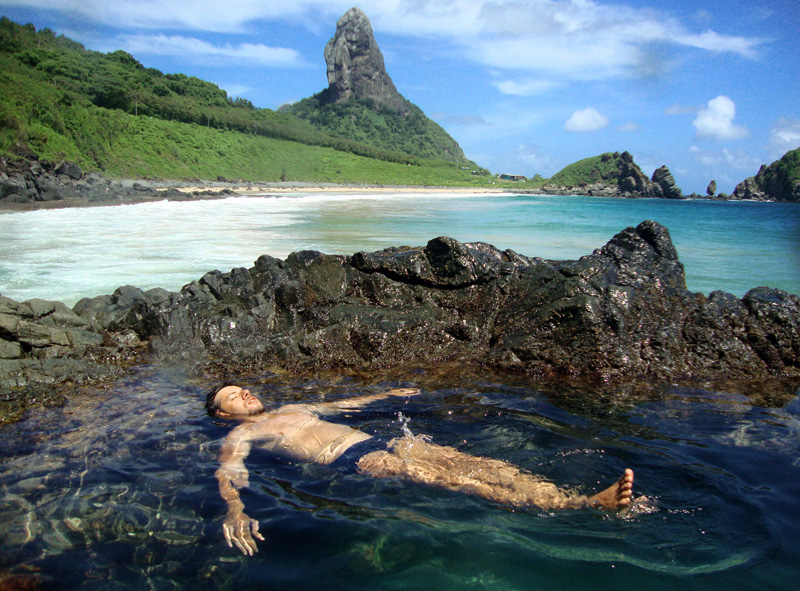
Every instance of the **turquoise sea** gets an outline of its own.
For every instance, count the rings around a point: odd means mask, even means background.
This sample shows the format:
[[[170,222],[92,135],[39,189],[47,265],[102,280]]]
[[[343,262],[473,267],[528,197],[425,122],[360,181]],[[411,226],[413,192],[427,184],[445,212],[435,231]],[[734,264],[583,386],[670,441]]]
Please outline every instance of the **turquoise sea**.
[[[310,249],[343,255],[401,245],[422,245],[442,234],[463,241],[481,241],[525,255],[553,259],[576,259],[602,246],[621,229],[650,218],[668,227],[686,269],[688,288],[705,293],[720,289],[742,296],[749,288],[765,285],[800,294],[800,204],[614,199],[585,197],[412,194],[317,195],[297,193],[280,197],[268,196],[182,203],[166,202],[138,205],[0,214],[0,293],[18,300],[36,297],[61,300],[71,305],[82,297],[110,293],[120,285],[130,284],[143,288],[160,287],[175,290],[210,270],[250,266],[261,253],[283,258],[294,250]]]
[[[266,538],[256,555],[247,559],[225,545],[220,531],[225,509],[214,476],[219,443],[231,426],[205,416],[201,401],[210,384],[178,367],[144,366],[108,387],[77,389],[63,408],[32,409],[21,422],[0,427],[0,589],[32,588],[68,590],[459,589],[523,590],[640,588],[649,590],[794,589],[800,576],[800,534],[796,524],[800,489],[800,398],[797,386],[743,385],[725,391],[665,384],[649,392],[621,391],[614,397],[539,384],[522,376],[477,374],[454,366],[439,371],[410,367],[391,375],[290,377],[268,371],[239,377],[270,405],[357,396],[400,385],[419,385],[423,394],[406,402],[394,398],[334,419],[388,439],[400,435],[402,426],[468,453],[504,459],[582,493],[610,483],[627,466],[636,471],[636,492],[649,498],[625,515],[511,509],[455,493],[362,476],[348,469],[296,464],[253,452],[248,461],[250,484],[241,497]],[[652,218],[668,226],[686,268],[690,290],[707,292],[720,288],[741,296],[748,288],[766,284],[799,294],[800,207],[791,205],[513,196],[302,195],[7,214],[0,215],[0,292],[16,299],[39,297],[69,301],[111,291],[120,284],[176,289],[210,269],[249,266],[262,252],[282,257],[299,248],[345,253],[403,244],[418,245],[437,235],[490,243],[531,256],[564,260],[588,254],[624,227]]]

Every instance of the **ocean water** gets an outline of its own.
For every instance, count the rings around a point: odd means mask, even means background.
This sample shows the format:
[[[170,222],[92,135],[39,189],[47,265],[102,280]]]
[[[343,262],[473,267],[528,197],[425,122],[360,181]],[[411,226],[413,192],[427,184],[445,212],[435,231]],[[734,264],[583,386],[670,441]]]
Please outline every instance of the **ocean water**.
[[[232,426],[205,416],[201,405],[210,384],[175,367],[144,366],[105,388],[76,388],[63,408],[31,409],[21,422],[0,427],[0,588],[75,590],[377,589],[506,590],[643,588],[649,590],[794,589],[800,576],[800,534],[796,524],[800,492],[800,392],[795,387],[741,386],[735,391],[663,385],[647,392],[625,389],[612,396],[539,384],[520,376],[467,374],[463,368],[422,369],[411,366],[387,376],[320,375],[312,378],[266,373],[236,377],[271,405],[352,397],[398,386],[419,386],[423,394],[407,401],[392,399],[332,419],[387,439],[401,435],[402,426],[468,453],[503,459],[582,494],[610,484],[628,466],[636,472],[635,492],[648,498],[624,516],[590,511],[547,512],[503,507],[456,493],[360,475],[349,469],[296,464],[253,452],[247,462],[251,485],[241,493],[248,514],[259,521],[265,538],[253,558],[226,546],[220,527],[226,511],[214,478],[220,441]],[[174,289],[212,269],[248,266],[262,253],[280,257],[300,248],[345,253],[405,244],[420,245],[445,234],[463,241],[484,241],[531,256],[567,260],[591,253],[624,227],[652,218],[669,227],[694,291],[726,290],[738,295],[764,284],[798,293],[798,205],[500,196],[363,196],[301,195],[6,214],[0,215],[0,293],[20,300],[35,297],[73,302],[84,296],[109,293],[121,284]]]
[[[226,508],[214,479],[219,442],[232,426],[206,417],[201,407],[205,384],[164,367],[143,369],[107,390],[87,390],[74,394],[64,408],[36,410],[22,422],[0,428],[0,580],[9,588],[81,590],[159,590],[354,589],[527,590],[550,589],[793,589],[800,575],[797,512],[800,477],[800,401],[796,396],[780,406],[758,406],[748,395],[666,387],[658,396],[631,397],[611,403],[544,393],[518,377],[499,381],[461,377],[455,369],[446,378],[414,370],[403,381],[379,382],[332,376],[302,380],[273,375],[242,376],[269,405],[357,396],[399,385],[419,384],[422,394],[407,401],[390,398],[352,414],[329,417],[387,439],[401,435],[402,426],[467,453],[504,459],[582,494],[613,482],[626,466],[636,471],[635,494],[648,497],[623,516],[591,510],[555,512],[502,507],[454,492],[360,475],[347,468],[297,464],[252,452],[247,461],[250,485],[241,493],[247,515],[258,520],[265,539],[251,558],[225,546],[221,528]]]
[[[56,299],[71,305],[82,297],[111,293],[120,285],[176,290],[210,270],[249,267],[262,253],[284,259],[290,252],[308,248],[338,255],[402,245],[419,246],[442,234],[466,242],[481,241],[525,255],[553,259],[577,259],[600,247],[623,228],[651,218],[668,227],[686,270],[688,288],[705,293],[719,289],[741,296],[750,288],[765,285],[800,294],[800,205],[795,204],[617,199],[498,195],[385,194],[325,195],[299,193],[281,197],[267,196],[181,203],[168,202],[83,209],[72,209],[0,214],[0,294],[19,300],[33,298]]]

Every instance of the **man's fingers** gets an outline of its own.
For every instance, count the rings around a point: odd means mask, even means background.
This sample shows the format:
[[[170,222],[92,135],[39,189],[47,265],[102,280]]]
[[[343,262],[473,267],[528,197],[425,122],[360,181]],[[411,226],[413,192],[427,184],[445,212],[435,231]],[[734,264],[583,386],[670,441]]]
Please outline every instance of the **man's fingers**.
[[[245,555],[252,556],[258,549],[255,541],[253,535],[263,541],[265,539],[258,532],[258,522],[250,519],[238,521],[235,525],[231,523],[227,523],[223,524],[223,533],[225,540],[229,547],[235,547]],[[252,528],[253,536],[250,532]]]
[[[246,547],[238,538],[234,537],[233,541],[237,548],[245,555],[251,554],[247,551],[250,549]]]
[[[260,534],[259,529],[259,524],[257,520],[252,520],[251,522],[252,534],[256,537],[262,541],[265,541],[264,537]],[[257,548],[256,546],[256,550],[257,552]]]

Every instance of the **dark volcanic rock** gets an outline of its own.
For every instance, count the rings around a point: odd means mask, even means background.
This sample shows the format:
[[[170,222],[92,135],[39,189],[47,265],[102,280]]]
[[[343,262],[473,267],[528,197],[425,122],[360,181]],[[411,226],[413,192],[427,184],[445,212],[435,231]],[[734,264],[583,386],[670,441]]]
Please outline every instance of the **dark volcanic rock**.
[[[36,204],[40,206],[53,202],[60,202],[67,205],[94,204],[101,205],[125,202],[138,202],[165,199],[185,199],[187,195],[177,190],[182,183],[171,181],[151,181],[109,180],[94,172],[83,174],[79,166],[73,163],[63,162],[57,164],[44,160],[8,160],[0,157],[0,207],[9,204]],[[220,187],[221,183],[216,183],[217,189],[213,191],[206,191],[203,196],[219,196],[236,194],[229,189]]]
[[[338,257],[309,250],[293,253],[284,261],[262,255],[252,268],[210,272],[177,293],[124,286],[110,295],[81,300],[72,310],[59,303],[36,300],[20,303],[0,297],[0,402],[19,400],[21,388],[97,379],[118,373],[125,364],[135,360],[146,342],[155,357],[230,373],[276,365],[295,370],[351,369],[372,370],[447,363],[523,372],[542,378],[581,378],[606,382],[676,380],[693,378],[739,380],[800,377],[800,298],[779,290],[756,288],[740,299],[719,291],[707,297],[686,290],[684,271],[666,228],[650,220],[620,232],[606,246],[576,261],[548,261],[523,256],[482,243],[461,243],[446,237],[434,238],[423,248],[402,247]]]
[[[683,194],[679,187],[677,187],[673,176],[667,167],[664,165],[654,171],[651,182],[659,187],[663,197],[670,199],[683,199]]]
[[[407,110],[406,102],[399,93],[385,69],[384,59],[376,41],[369,20],[359,8],[352,8],[339,19],[334,37],[327,44],[324,53],[326,63],[329,86],[326,99],[334,103],[355,99],[367,99],[390,106],[398,110]]]
[[[653,192],[653,188],[651,183],[638,166],[629,152],[626,151],[619,155],[617,162],[618,171],[617,174],[617,184],[620,192],[625,193],[632,193],[644,196],[662,196]]]
[[[62,303],[34,299],[22,303],[0,296],[0,424],[20,417],[25,408],[32,406],[62,404],[64,399],[59,387],[69,384],[95,382],[121,375],[123,363],[131,360],[131,351],[142,344],[136,336],[122,348],[105,341],[107,336],[89,320],[77,314]]]
[[[145,343],[155,357],[227,373],[279,365],[288,369],[316,371],[326,369],[373,370],[446,363],[523,372],[541,378],[577,378],[612,382],[692,379],[759,380],[800,377],[800,297],[760,286],[740,298],[718,291],[707,297],[687,291],[683,269],[666,228],[649,220],[619,233],[602,248],[576,261],[543,261],[481,243],[464,244],[445,237],[432,239],[424,248],[393,248],[341,257],[308,250],[290,254],[285,261],[262,255],[252,268],[210,272],[177,293],[126,286],[106,296],[81,300],[72,310],[60,303],[32,300],[22,303],[0,297],[0,423],[7,417],[3,404],[17,413],[23,403],[58,401],[58,390],[44,397],[38,389],[118,375],[126,364],[139,361]]]
[[[101,301],[79,303],[75,309],[111,331],[134,330],[160,357],[193,361],[217,358],[227,367],[254,364],[275,364],[304,369],[342,368],[371,369],[443,361],[478,363],[495,368],[513,369],[544,377],[575,376],[606,379],[753,378],[800,375],[800,297],[760,287],[741,299],[718,292],[707,298],[686,290],[683,269],[666,229],[650,221],[616,235],[606,246],[577,261],[555,262],[528,258],[481,243],[463,244],[448,238],[432,239],[425,248],[395,248],[345,257],[306,251],[291,254],[285,262],[263,255],[252,268],[210,273],[175,294],[118,293]]]

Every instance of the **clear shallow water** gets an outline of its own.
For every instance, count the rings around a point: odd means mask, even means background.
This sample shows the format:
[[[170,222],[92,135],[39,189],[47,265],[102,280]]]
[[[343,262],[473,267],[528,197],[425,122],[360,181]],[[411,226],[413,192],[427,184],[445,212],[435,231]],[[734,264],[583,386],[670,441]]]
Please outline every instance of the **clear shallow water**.
[[[0,214],[0,293],[21,301],[35,297],[65,301],[70,306],[82,297],[111,293],[121,285],[175,290],[211,270],[250,266],[263,253],[282,258],[302,248],[343,255],[401,245],[422,246],[430,239],[444,234],[465,242],[482,241],[529,256],[551,259],[576,259],[604,245],[616,232],[650,218],[668,226],[686,270],[688,288],[705,294],[718,288],[741,296],[750,288],[766,285],[800,294],[800,205],[793,204],[652,200],[627,200],[584,197],[500,196],[413,194],[314,195],[294,194],[280,198],[260,197],[178,203],[164,202],[126,206]]]
[[[140,368],[139,373],[107,390],[76,394],[63,409],[43,409],[0,431],[0,574],[37,578],[44,589],[311,589],[323,584],[325,589],[618,589],[622,586],[652,589],[787,589],[796,584],[800,551],[796,522],[800,477],[800,397],[781,408],[759,407],[742,395],[675,388],[646,399],[607,406],[575,396],[557,402],[523,381],[502,384],[413,374],[424,393],[406,403],[394,398],[337,420],[385,437],[400,435],[399,410],[412,430],[472,454],[503,458],[584,493],[610,481],[627,465],[637,472],[637,491],[652,498],[647,505],[620,518],[589,511],[545,513],[533,509],[512,511],[460,494],[363,476],[329,467],[291,464],[253,451],[249,460],[250,486],[242,495],[249,515],[259,520],[266,539],[255,556],[247,559],[225,545],[220,530],[225,508],[214,479],[218,443],[231,426],[211,420],[200,410],[205,386],[167,368]],[[255,390],[273,404],[361,395],[398,384],[367,384],[351,379],[292,380],[265,375]]]

